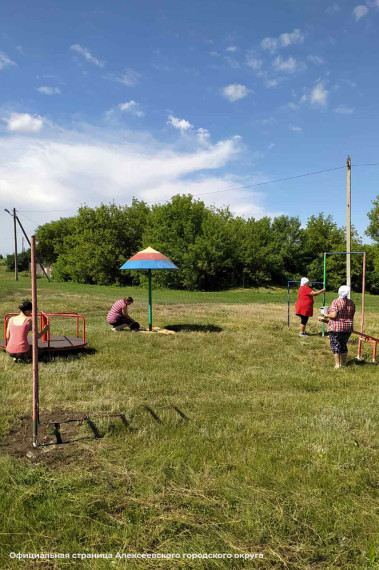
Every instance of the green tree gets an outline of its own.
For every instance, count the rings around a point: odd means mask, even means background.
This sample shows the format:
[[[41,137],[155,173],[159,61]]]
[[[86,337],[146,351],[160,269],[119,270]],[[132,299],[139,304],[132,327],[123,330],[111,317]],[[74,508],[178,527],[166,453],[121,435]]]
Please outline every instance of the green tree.
[[[28,250],[18,253],[17,258],[17,263],[18,271],[28,271],[29,269],[31,258],[31,251],[29,248]],[[6,256],[6,271],[10,272],[15,270],[15,258],[14,254],[10,254]]]
[[[119,268],[127,259],[141,247],[142,241],[142,234],[149,212],[148,206],[143,202],[134,199],[131,206],[118,206],[114,204],[107,205],[103,204],[97,208],[81,207],[77,217],[67,220],[65,224],[53,223],[40,227],[38,234],[38,245],[45,258],[55,261],[53,272],[56,279],[63,280],[72,280],[76,282],[95,284],[130,283],[132,278],[129,272],[122,272]]]
[[[379,195],[372,201],[373,207],[367,215],[370,221],[367,229],[365,233],[370,237],[379,245]]]
[[[46,266],[54,263],[57,261],[59,254],[65,251],[65,239],[75,233],[77,220],[75,216],[68,218],[64,218],[39,226],[36,231],[36,252],[38,257]]]

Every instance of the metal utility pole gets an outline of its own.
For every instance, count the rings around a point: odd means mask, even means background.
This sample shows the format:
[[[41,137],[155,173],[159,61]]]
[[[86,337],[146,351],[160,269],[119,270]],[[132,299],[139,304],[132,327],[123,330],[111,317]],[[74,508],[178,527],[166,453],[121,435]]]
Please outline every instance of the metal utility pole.
[[[346,162],[347,170],[346,195],[346,252],[350,253],[351,249],[351,159],[349,155]],[[346,264],[347,286],[351,289],[351,255],[346,255]],[[350,299],[350,293],[349,296]]]

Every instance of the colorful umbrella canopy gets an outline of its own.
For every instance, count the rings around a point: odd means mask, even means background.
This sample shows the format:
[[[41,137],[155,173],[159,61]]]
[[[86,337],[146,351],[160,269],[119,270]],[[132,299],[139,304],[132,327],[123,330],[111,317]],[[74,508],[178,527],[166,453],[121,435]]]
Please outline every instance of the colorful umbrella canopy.
[[[179,268],[167,257],[150,247],[136,254],[123,264],[120,269],[135,270],[148,270],[149,300],[149,330],[152,331],[152,302],[151,279],[151,270],[175,270]]]

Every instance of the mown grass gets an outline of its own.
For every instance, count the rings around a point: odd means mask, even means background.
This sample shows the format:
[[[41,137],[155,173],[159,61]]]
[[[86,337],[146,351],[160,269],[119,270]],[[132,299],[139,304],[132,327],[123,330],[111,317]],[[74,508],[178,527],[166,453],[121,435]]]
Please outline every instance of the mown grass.
[[[88,438],[65,446],[64,456],[49,448],[35,463],[3,454],[0,460],[1,532],[0,567],[11,568],[27,564],[9,560],[9,552],[49,552],[264,553],[263,561],[217,560],[179,561],[97,561],[40,563],[40,567],[127,568],[277,568],[314,569],[375,567],[378,551],[376,420],[378,416],[378,391],[377,368],[369,363],[371,347],[363,346],[368,362],[335,372],[327,339],[318,336],[319,328],[314,318],[309,327],[312,336],[304,341],[297,336],[298,323],[292,313],[291,328],[287,330],[287,289],[245,290],[216,293],[186,293],[178,291],[154,291],[154,325],[202,325],[204,329],[218,327],[221,332],[184,331],[173,335],[111,334],[104,319],[111,302],[125,293],[118,288],[39,282],[39,305],[44,311],[69,310],[85,313],[91,352],[55,357],[40,364],[41,411],[64,409],[73,415],[89,411],[102,438],[93,440],[93,432],[84,421],[78,429],[77,437]],[[4,353],[0,357],[1,373],[0,432],[3,441],[12,423],[31,409],[31,366],[14,365]],[[0,314],[14,310],[20,300],[30,295],[28,278],[21,278],[17,285],[10,274],[1,273]],[[366,329],[379,335],[379,298],[370,296],[367,304]],[[146,289],[126,290],[136,299],[131,314],[146,326]],[[124,413],[127,422],[106,415]],[[357,349],[356,339],[349,354],[354,357]]]

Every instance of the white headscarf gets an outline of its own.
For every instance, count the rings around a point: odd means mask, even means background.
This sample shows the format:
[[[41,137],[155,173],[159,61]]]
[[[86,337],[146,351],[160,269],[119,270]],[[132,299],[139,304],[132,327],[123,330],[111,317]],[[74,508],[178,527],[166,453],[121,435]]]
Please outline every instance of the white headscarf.
[[[300,283],[301,286],[303,286],[307,284],[308,282],[309,284],[309,279],[305,277],[302,277]]]
[[[338,289],[338,293],[340,298],[344,298],[348,296],[350,292],[350,287],[346,286],[348,285],[343,285]]]

